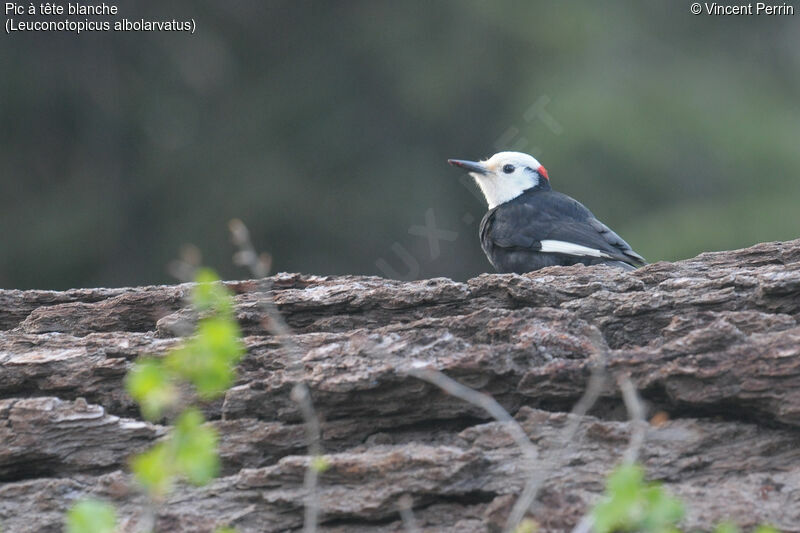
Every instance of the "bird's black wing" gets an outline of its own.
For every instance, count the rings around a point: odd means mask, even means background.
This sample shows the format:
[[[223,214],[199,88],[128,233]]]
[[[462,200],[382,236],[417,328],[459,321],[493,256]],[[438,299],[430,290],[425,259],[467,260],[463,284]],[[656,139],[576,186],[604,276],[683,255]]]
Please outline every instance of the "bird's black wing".
[[[597,219],[593,217],[583,222],[566,222],[555,227],[544,236],[542,240],[551,240],[575,244],[599,251],[614,259],[638,266],[647,262],[638,254],[618,235]]]
[[[496,208],[487,219],[486,227],[482,229],[482,234],[491,239],[493,245],[503,248],[520,248],[540,251],[547,253],[547,249],[542,249],[542,241],[556,241],[581,246],[600,252],[609,259],[617,260],[634,265],[645,264],[645,260],[630,247],[622,238],[601,222],[586,208],[574,199],[554,191],[533,191],[525,194]],[[577,252],[571,255],[581,255]]]
[[[620,251],[629,258],[629,261],[638,265],[643,265],[647,263],[645,259],[633,250],[629,244],[625,241],[616,233],[598,219],[591,217],[588,221],[609,244]]]

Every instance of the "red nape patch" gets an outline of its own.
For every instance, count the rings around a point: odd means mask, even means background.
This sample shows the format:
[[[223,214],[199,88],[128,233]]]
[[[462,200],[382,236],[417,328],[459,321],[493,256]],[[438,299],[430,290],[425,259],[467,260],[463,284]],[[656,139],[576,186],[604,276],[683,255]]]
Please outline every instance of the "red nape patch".
[[[537,171],[539,174],[549,181],[549,177],[546,169],[544,166],[540,166]]]

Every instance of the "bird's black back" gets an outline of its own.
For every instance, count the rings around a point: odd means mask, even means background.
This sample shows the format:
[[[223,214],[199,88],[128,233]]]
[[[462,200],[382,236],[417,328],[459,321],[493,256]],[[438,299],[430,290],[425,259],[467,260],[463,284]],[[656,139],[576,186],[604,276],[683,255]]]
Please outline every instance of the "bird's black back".
[[[526,191],[519,196],[490,210],[483,218],[480,228],[480,235],[482,247],[493,266],[500,272],[527,272],[548,266],[577,264],[610,264],[630,269],[645,263],[644,259],[633,251],[629,245],[600,221],[582,204],[566,195],[549,189],[534,188]],[[609,257],[601,257],[545,252],[541,251],[542,240],[552,240],[575,244],[600,251]]]

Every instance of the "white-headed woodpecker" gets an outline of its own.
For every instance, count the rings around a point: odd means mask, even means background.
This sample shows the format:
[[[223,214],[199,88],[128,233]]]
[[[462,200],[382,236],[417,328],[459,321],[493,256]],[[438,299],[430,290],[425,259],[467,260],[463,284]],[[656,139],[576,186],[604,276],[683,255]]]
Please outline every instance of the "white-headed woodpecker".
[[[516,152],[501,152],[484,161],[478,162],[450,159],[449,164],[466,169],[476,181],[487,201],[489,210],[481,221],[480,230],[481,245],[489,260],[498,272],[523,273],[554,265],[570,265],[580,263],[588,265],[605,264],[631,270],[645,264],[645,260],[614,232],[601,222],[583,205],[569,196],[552,190],[546,169],[532,155]]]

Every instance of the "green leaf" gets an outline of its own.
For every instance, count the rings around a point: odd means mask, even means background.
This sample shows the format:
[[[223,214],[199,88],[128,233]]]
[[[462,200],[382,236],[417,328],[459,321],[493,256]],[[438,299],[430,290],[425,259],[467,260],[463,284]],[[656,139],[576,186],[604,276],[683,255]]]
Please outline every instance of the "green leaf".
[[[240,329],[235,322],[217,317],[204,319],[199,323],[197,335],[187,345],[168,354],[165,363],[171,371],[192,383],[203,398],[208,399],[223,393],[235,381],[235,366],[246,352],[240,338]]]
[[[623,465],[614,470],[607,480],[607,497],[593,509],[593,522],[595,531],[599,533],[606,533],[612,531],[616,528],[626,529],[631,520],[631,515],[636,511],[637,495],[644,478],[643,468],[633,465],[627,466]]]
[[[217,452],[218,435],[212,427],[205,425],[203,416],[198,409],[190,408],[183,412],[177,422],[172,438],[175,451],[175,459],[176,469],[192,483],[200,485],[204,484],[215,477],[219,471],[219,460]]]
[[[233,302],[232,293],[223,285],[214,271],[210,269],[204,268],[198,270],[195,279],[196,283],[192,292],[192,302],[195,309],[202,314],[207,313],[211,313],[223,316],[227,318],[232,319],[234,315],[233,310]]]
[[[514,533],[535,533],[539,528],[538,523],[531,519],[527,518],[521,521],[518,526],[514,529]]]
[[[143,358],[136,362],[131,370],[125,377],[125,383],[126,389],[133,399],[138,402],[145,419],[154,420],[160,418],[164,410],[176,402],[178,394],[174,384],[170,378],[169,373],[160,360],[152,358]]]
[[[772,526],[768,525],[760,525],[755,529],[754,533],[781,533],[777,529]]]
[[[113,506],[107,503],[96,500],[89,499],[78,502],[68,512],[66,516],[66,533],[113,533],[116,527],[116,512]]]
[[[233,528],[228,526],[224,526],[224,527],[215,528],[214,533],[237,533],[235,528]]]
[[[206,346],[210,350],[227,363],[234,364],[238,362],[244,354],[244,348],[240,340],[241,333],[238,325],[235,321],[222,318],[210,318],[201,321],[198,327],[198,336]]]
[[[718,524],[713,533],[739,533],[739,529],[737,525],[731,522],[723,522]]]
[[[671,531],[676,523],[683,517],[684,511],[682,503],[670,495],[658,484],[645,482],[643,468],[637,465],[624,465],[619,467],[609,476],[605,498],[592,511],[594,530],[599,533],[607,533],[618,530],[652,532],[662,532]]]
[[[240,338],[241,331],[234,317],[232,295],[211,270],[205,269],[198,272],[192,295],[194,307],[206,317],[199,320],[196,335],[184,345],[171,351],[162,359],[142,358],[126,377],[126,386],[130,394],[140,405],[145,416],[150,419],[160,418],[166,408],[175,405],[179,398],[178,382],[182,378],[192,383],[201,397],[211,398],[224,392],[235,380],[235,366],[246,353]],[[191,407],[181,414],[168,437],[131,461],[131,467],[137,479],[150,493],[152,497],[161,497],[171,489],[175,477],[180,474],[194,484],[205,484],[219,473],[219,458],[217,452],[218,435],[214,429],[206,425],[202,413]]]
[[[174,461],[170,452],[169,441],[158,443],[148,450],[134,457],[131,463],[131,468],[136,478],[154,498],[159,498],[167,493],[171,489],[175,471]]]
[[[676,524],[684,515],[684,507],[681,501],[667,493],[660,485],[652,485],[644,490],[644,496],[647,511],[641,522],[641,527],[646,531],[663,531],[671,525]]]
[[[180,415],[172,432],[167,439],[155,445],[151,449],[136,456],[131,463],[131,467],[137,479],[153,497],[158,498],[170,491],[176,475],[182,475],[194,484],[205,484],[219,473],[219,460],[217,452],[218,435],[214,429],[205,425],[203,417],[199,410],[191,408],[186,410]]]
[[[628,498],[634,497],[639,491],[643,485],[645,477],[644,470],[640,465],[622,465],[616,469],[609,477],[607,484],[607,489],[613,496]]]
[[[310,467],[318,473],[322,473],[329,469],[331,465],[330,460],[326,456],[320,455],[315,455],[311,460]]]

